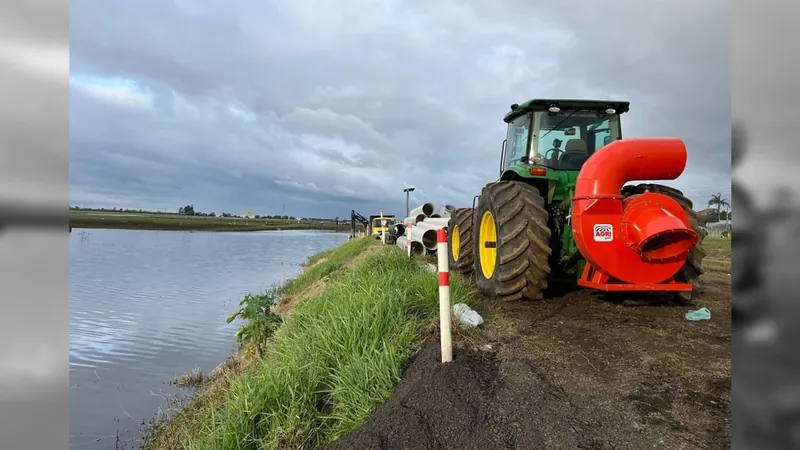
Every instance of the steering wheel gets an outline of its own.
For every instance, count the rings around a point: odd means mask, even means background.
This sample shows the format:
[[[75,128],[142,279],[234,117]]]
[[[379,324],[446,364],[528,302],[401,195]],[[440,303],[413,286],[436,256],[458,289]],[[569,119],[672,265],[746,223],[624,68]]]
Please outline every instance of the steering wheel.
[[[554,159],[549,155],[553,155],[556,151],[558,149],[554,148],[551,148],[545,152],[543,156],[543,160],[548,160],[552,162],[554,162]]]

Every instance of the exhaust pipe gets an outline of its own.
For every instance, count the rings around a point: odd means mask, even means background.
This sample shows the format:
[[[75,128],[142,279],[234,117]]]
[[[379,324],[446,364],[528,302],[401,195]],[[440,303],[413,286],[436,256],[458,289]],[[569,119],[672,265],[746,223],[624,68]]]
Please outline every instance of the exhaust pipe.
[[[412,247],[414,242],[418,242],[419,243],[429,250],[433,250],[437,248],[437,234],[436,229],[417,226],[412,227],[408,237],[412,240]]]
[[[425,216],[429,216],[433,214],[435,207],[433,203],[425,203],[418,207],[411,210],[408,216],[414,217],[420,214],[424,214]]]
[[[588,263],[596,270],[615,280],[634,285],[657,284],[670,280],[684,265],[689,252],[696,244],[699,238],[690,225],[688,217],[681,206],[667,195],[646,192],[623,199],[621,188],[627,181],[670,180],[678,178],[685,168],[687,157],[686,147],[679,138],[640,138],[614,141],[589,158],[578,175],[573,201],[572,228],[576,245]]]
[[[645,198],[638,197],[624,202],[623,224],[625,225],[631,247],[643,260],[651,262],[667,262],[672,259],[685,259],[686,255],[696,243],[697,239],[693,230],[687,229],[681,219],[662,207],[657,206]]]

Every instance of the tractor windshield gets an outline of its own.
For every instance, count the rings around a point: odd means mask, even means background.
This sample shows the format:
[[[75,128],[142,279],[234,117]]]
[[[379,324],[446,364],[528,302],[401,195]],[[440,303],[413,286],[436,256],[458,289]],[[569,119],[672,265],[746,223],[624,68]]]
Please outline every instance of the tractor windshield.
[[[565,170],[580,170],[585,161],[595,152],[613,140],[621,139],[619,114],[608,114],[604,112],[579,110],[568,110],[555,113],[544,111],[537,112],[539,123],[539,134],[533,157],[534,162],[551,168]]]

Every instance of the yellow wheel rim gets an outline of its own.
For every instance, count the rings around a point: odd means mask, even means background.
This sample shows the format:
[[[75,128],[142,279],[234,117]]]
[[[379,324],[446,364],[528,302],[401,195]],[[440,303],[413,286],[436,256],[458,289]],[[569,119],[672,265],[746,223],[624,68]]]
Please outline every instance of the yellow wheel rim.
[[[494,273],[497,260],[497,231],[494,218],[490,211],[486,211],[483,215],[481,219],[480,227],[478,236],[479,240],[479,254],[481,269],[483,275],[486,280],[491,279]]]
[[[455,225],[451,233],[451,238],[452,256],[454,261],[458,261],[460,253],[460,231],[458,225]]]

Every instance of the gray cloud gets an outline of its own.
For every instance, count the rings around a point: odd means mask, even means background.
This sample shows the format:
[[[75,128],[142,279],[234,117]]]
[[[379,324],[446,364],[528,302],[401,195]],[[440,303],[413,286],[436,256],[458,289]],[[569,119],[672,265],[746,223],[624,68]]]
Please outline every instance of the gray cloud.
[[[404,185],[416,186],[415,200],[466,205],[497,173],[500,143],[505,135],[502,118],[510,104],[534,97],[580,97],[619,98],[633,101],[625,129],[628,136],[672,135],[684,138],[691,154],[685,176],[674,183],[700,202],[729,187],[730,89],[730,4],[721,0],[702,2],[618,2],[601,8],[587,8],[585,2],[526,2],[509,0],[498,5],[481,2],[382,2],[378,3],[274,2],[238,8],[229,2],[117,2],[87,1],[71,4],[72,137],[71,156],[72,203],[174,208],[191,201],[201,210],[245,210],[278,213],[285,202],[289,214],[343,216],[352,207],[367,215],[378,208],[402,212]],[[138,82],[143,91],[129,99],[92,89],[85,77],[120,77]]]

